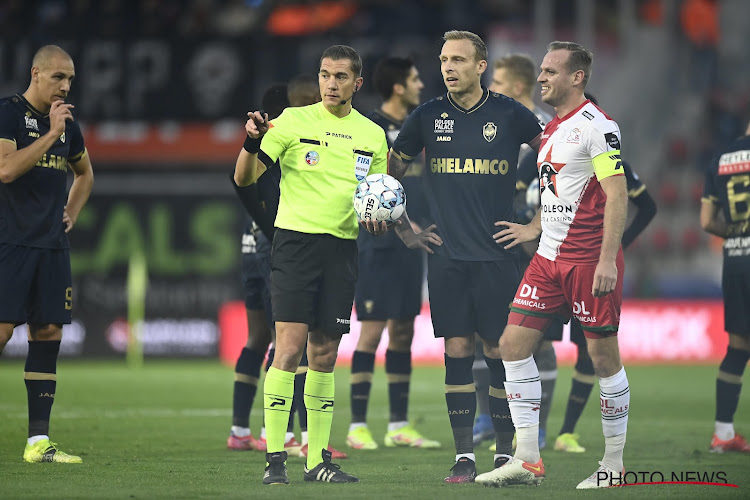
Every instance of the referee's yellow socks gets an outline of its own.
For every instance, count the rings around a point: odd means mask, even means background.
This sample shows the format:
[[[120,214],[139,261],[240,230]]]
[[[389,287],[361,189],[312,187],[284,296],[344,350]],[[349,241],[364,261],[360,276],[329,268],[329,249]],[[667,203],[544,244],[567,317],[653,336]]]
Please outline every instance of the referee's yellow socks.
[[[288,372],[272,367],[267,372],[264,383],[264,412],[267,446],[267,453],[284,451],[285,438],[294,392],[294,372]]]
[[[320,372],[308,369],[304,391],[304,399],[308,416],[308,444],[307,467],[309,471],[322,462],[322,450],[327,449],[329,441],[333,415],[335,386],[333,373]]]

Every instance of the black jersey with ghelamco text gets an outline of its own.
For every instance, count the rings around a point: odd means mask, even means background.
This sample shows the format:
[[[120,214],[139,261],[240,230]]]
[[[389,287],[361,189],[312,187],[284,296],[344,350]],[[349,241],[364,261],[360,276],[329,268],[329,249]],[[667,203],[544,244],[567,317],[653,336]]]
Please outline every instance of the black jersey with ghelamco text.
[[[407,209],[410,219],[422,224],[425,222],[426,202],[424,197],[423,176],[423,165],[421,161],[417,160],[412,163],[404,176],[400,181],[406,194]],[[361,227],[357,242],[359,251],[388,249],[404,247],[404,244],[398,236],[395,231],[388,231],[383,235],[375,236]],[[391,148],[401,129],[403,122],[396,119],[378,109],[365,116],[385,130],[388,147]]]
[[[483,89],[483,94],[478,103],[470,109],[464,109],[452,100],[449,94],[438,97],[418,107],[407,119],[393,147],[393,153],[410,158],[415,157],[424,147],[425,153],[425,190],[431,217],[445,245],[435,248],[436,253],[452,259],[471,261],[490,261],[507,259],[512,254],[495,242],[492,235],[498,231],[495,221],[512,221],[517,165],[520,146],[533,141],[542,131],[535,115],[521,104],[506,96]]]
[[[744,136],[729,144],[706,171],[704,190],[704,199],[713,202],[720,207],[728,226],[727,236],[724,243],[724,256],[726,265],[726,258],[742,258],[750,263],[750,136]]]
[[[67,199],[66,187],[68,162],[75,162],[81,159],[85,153],[84,141],[79,126],[73,121],[67,121],[65,131],[30,171],[9,183],[0,185],[0,242],[31,247],[60,249],[69,247],[63,223],[63,212]],[[49,132],[50,127],[49,116],[37,111],[21,94],[0,99],[0,140],[13,142],[19,150],[32,144],[35,140]]]

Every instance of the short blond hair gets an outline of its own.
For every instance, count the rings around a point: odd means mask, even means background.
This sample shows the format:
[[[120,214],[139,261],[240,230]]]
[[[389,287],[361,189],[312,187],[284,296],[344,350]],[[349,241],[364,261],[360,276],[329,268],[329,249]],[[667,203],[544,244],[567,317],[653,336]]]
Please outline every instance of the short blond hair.
[[[476,61],[487,60],[488,56],[488,53],[486,45],[480,37],[474,33],[468,31],[458,30],[452,30],[444,33],[443,39],[444,41],[453,40],[469,40],[475,48],[475,55]]]

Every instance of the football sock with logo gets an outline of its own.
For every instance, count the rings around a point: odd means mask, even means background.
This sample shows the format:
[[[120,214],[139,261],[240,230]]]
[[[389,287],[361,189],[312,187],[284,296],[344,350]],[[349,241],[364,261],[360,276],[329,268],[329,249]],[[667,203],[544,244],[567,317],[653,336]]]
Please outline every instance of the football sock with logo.
[[[592,361],[587,352],[585,346],[578,346],[578,357],[572,379],[572,384],[568,400],[563,424],[559,434],[573,433],[595,383],[594,369]]]
[[[264,383],[264,413],[267,448],[268,453],[284,451],[285,438],[294,394],[294,373],[280,370],[270,366],[266,375]]]
[[[371,353],[355,350],[352,357],[351,372],[351,403],[352,423],[366,423],[367,411],[374,369],[375,357],[375,353]]]
[[[307,373],[305,388],[305,402],[308,413],[308,444],[307,467],[310,470],[322,462],[322,451],[328,447],[333,416],[335,387],[333,373],[320,372],[310,369]]]
[[[742,384],[742,376],[750,356],[750,351],[728,347],[727,352],[719,368],[716,384],[716,403],[715,422],[720,423],[732,423],[738,405]],[[717,425],[717,435],[719,439],[726,440],[734,438],[734,431],[726,426]]]
[[[49,421],[56,390],[56,363],[61,341],[28,341],[29,347],[25,365],[24,376],[27,393],[29,422],[28,431],[28,437],[49,434]]]
[[[618,372],[610,377],[599,378],[601,402],[601,412],[603,432],[605,439],[605,451],[602,462],[606,467],[618,472],[623,469],[623,450],[625,445],[630,399],[628,380],[623,366]]]
[[[496,453],[510,455],[512,454],[512,443],[515,430],[513,423],[507,398],[507,394],[504,385],[506,375],[504,366],[502,360],[485,357],[486,364],[491,375],[491,382],[489,388],[489,409],[493,425],[496,435]]]
[[[457,454],[473,453],[472,431],[476,409],[476,394],[473,380],[472,367],[474,356],[459,358],[453,358],[444,354],[446,371],[445,376],[445,382],[446,400],[450,423],[452,428]]]
[[[306,352],[304,352],[299,366],[295,374],[294,387],[294,398],[293,402],[295,409],[294,413],[298,415],[299,426],[301,431],[307,431],[307,413],[304,398],[304,388],[306,381],[306,376],[308,369],[308,361]],[[293,413],[290,417],[290,422],[293,422]],[[292,430],[293,424],[289,430]]]
[[[517,446],[515,456],[520,459],[530,463],[536,463],[539,459],[538,434],[539,412],[541,401],[541,385],[537,367],[532,355],[527,358],[516,361],[503,361],[506,374],[505,388],[508,396],[510,410],[517,435]]]
[[[263,353],[251,350],[247,348],[243,348],[238,359],[235,367],[233,397],[233,410],[232,425],[238,427],[249,428],[249,420],[252,406],[257,390],[260,375],[260,371],[264,356]]]
[[[407,421],[409,395],[410,381],[412,369],[411,360],[411,351],[401,352],[399,351],[387,350],[385,357],[385,369],[388,382],[388,389],[390,409],[390,422],[400,422]]]

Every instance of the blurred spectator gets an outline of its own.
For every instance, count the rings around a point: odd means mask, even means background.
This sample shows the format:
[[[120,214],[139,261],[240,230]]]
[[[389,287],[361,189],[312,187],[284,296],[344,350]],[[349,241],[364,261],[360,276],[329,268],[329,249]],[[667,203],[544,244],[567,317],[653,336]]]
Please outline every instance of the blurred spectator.
[[[24,0],[7,0],[0,3],[0,31],[5,38],[10,39],[15,39],[27,34],[29,26],[33,26],[33,18],[35,11],[34,5]]]
[[[303,36],[327,32],[343,24],[353,17],[356,12],[357,8],[354,2],[346,0],[326,0],[318,2],[309,0],[294,2],[281,2],[271,13],[267,22],[267,29],[270,34],[278,36]]]
[[[64,23],[66,22],[67,6],[63,0],[45,0],[40,2],[36,11],[37,16],[35,28],[32,36],[35,44],[40,46],[55,42],[59,39],[64,32]]]
[[[681,6],[680,15],[680,24],[684,35],[691,45],[692,53],[690,57],[692,90],[702,92],[706,91],[715,84],[718,65],[717,45],[720,37],[717,0],[685,0]]]
[[[142,36],[153,37],[167,36],[171,33],[178,20],[181,9],[179,0],[140,0],[138,7],[138,28],[139,32]]]
[[[215,0],[192,0],[189,8],[183,15],[179,22],[179,30],[182,35],[194,37],[210,35],[213,31],[213,17],[216,10],[216,4]]]
[[[225,4],[220,8],[215,17],[215,24],[219,34],[230,36],[238,36],[250,33],[259,20],[259,14],[258,10],[251,7],[243,0],[227,0]]]

